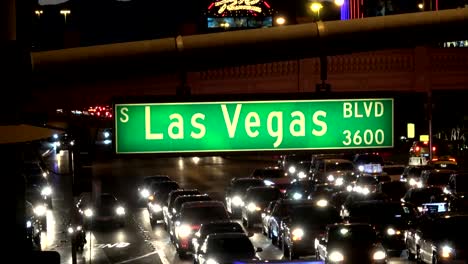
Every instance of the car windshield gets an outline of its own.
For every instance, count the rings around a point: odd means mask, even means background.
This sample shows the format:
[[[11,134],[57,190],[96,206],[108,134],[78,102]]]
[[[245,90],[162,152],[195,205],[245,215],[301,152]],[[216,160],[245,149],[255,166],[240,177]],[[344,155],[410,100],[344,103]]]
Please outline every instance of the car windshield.
[[[302,161],[310,162],[312,157],[310,156],[312,155],[290,155],[292,156],[288,156],[286,159],[287,162],[296,163],[298,163]]]
[[[250,179],[248,180],[239,180],[234,182],[232,188],[233,191],[236,192],[244,192],[250,187],[254,187],[265,186],[265,184],[263,180],[255,179]]]
[[[225,254],[234,255],[240,258],[249,258],[255,256],[255,251],[252,243],[247,236],[241,236],[237,237],[226,237],[211,239],[208,242],[207,252],[213,254]]]
[[[261,175],[262,176],[265,178],[279,178],[284,177],[284,171],[276,169],[263,169],[263,171]]]
[[[201,231],[201,237],[204,238],[210,234],[219,233],[244,233],[244,231],[240,224],[236,223],[225,223],[221,224],[208,224],[208,226],[204,226],[200,231]]]
[[[102,195],[101,198],[101,205],[106,206],[111,206],[116,204],[116,200],[113,196],[109,195]]]
[[[273,201],[279,199],[281,196],[279,189],[273,188],[252,188],[254,189],[249,189],[249,190],[246,196],[246,200],[251,201],[249,200],[258,201]]]
[[[427,185],[444,185],[448,184],[449,179],[452,173],[450,172],[433,172],[428,176],[427,181]]]
[[[329,231],[328,236],[328,242],[331,244],[339,243],[337,244],[344,244],[356,246],[361,245],[367,245],[372,244],[376,242],[376,234],[372,227],[368,226],[342,226],[340,227],[336,227]]]
[[[176,199],[174,203],[174,208],[175,210],[179,210],[182,206],[184,203],[194,201],[208,201],[212,199],[209,196],[205,195],[193,195],[195,196],[189,195],[184,196],[186,195],[182,196],[177,198]]]
[[[293,222],[295,222],[310,226],[324,226],[328,224],[338,223],[342,221],[338,211],[333,207],[329,207],[323,208],[315,206],[295,206],[291,214]]]
[[[346,162],[330,162],[326,164],[326,167],[327,171],[350,171],[354,170],[354,166],[352,163]]]
[[[144,178],[143,183],[145,185],[150,185],[152,183],[156,182],[169,181],[170,179],[169,177],[165,176],[155,176],[151,177],[148,177]]]
[[[441,189],[439,188],[426,188],[424,189],[417,189],[419,190],[413,189],[412,191],[409,200],[409,202],[416,204],[428,203],[431,202],[442,201],[443,199],[443,193]]]
[[[383,171],[389,175],[400,175],[404,172],[404,168],[403,166],[395,167],[388,167],[384,166],[383,169]]]
[[[370,202],[357,202],[348,209],[351,222],[361,222],[363,221],[373,223],[399,223],[408,220],[408,218],[412,218],[415,217],[415,213],[408,207],[404,206],[399,203],[388,203],[380,202],[374,203]]]
[[[377,155],[367,154],[369,155],[359,155],[356,160],[355,162],[359,164],[365,164],[374,163],[383,165],[384,163],[383,159],[381,156]]]
[[[195,206],[197,207],[193,207],[185,208],[183,212],[182,213],[182,220],[190,222],[195,221],[199,222],[201,221],[206,222],[204,221],[226,220],[229,218],[228,214],[223,206]]]
[[[358,184],[370,185],[374,185],[378,184],[378,182],[376,178],[372,176],[362,176],[358,178],[357,181]]]

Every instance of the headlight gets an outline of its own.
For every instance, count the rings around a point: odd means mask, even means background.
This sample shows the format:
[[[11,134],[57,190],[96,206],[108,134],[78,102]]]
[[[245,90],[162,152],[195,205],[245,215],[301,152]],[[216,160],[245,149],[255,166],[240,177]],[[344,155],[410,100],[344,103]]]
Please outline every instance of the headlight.
[[[390,236],[396,235],[400,235],[401,233],[401,231],[400,230],[396,230],[392,228],[388,228],[387,230],[387,234]]]
[[[243,203],[242,199],[238,196],[234,196],[232,199],[232,203],[233,205],[238,207],[243,205]]]
[[[88,208],[84,210],[84,213],[85,217],[89,218],[93,216],[93,210],[89,208]]]
[[[365,171],[364,170],[364,166],[363,165],[359,165],[361,166],[358,166],[358,170],[361,172]]]
[[[211,258],[207,260],[206,263],[207,264],[220,264],[214,259]]]
[[[409,185],[412,186],[416,185],[417,181],[415,179],[411,178],[409,181]]]
[[[344,256],[342,255],[343,254],[337,251],[332,251],[334,252],[331,252],[329,256],[329,260],[333,262],[339,262],[344,260]]]
[[[106,131],[103,133],[104,138],[108,138],[110,135],[110,133]]]
[[[27,221],[26,224],[26,228],[31,228],[32,224],[31,221]]]
[[[304,233],[303,229],[299,228],[297,228],[292,231],[292,237],[293,235],[292,240],[294,241],[301,240],[304,235]]]
[[[149,201],[151,201],[155,200],[155,197],[153,195],[149,195],[148,198]]]
[[[288,170],[290,172],[288,173],[294,174],[296,172],[296,168],[294,166],[290,166]]]
[[[269,186],[274,185],[274,182],[273,182],[269,180],[264,180],[265,185]]]
[[[144,188],[146,189],[142,189],[140,192],[140,195],[144,198],[148,198],[150,194],[148,189]]]
[[[339,186],[343,185],[344,181],[344,179],[342,178],[337,178],[335,182],[335,185]]]
[[[303,195],[301,193],[297,193],[297,192],[293,194],[293,199],[297,200],[302,199]]]
[[[81,231],[82,230],[82,226],[77,226],[77,231]]]
[[[46,214],[47,208],[43,205],[38,205],[33,209],[34,213],[38,216],[44,216]]]
[[[255,211],[260,211],[261,209],[260,207],[256,206],[257,205],[253,203],[249,203],[247,207],[248,210],[252,212]]]
[[[68,227],[68,233],[71,234],[75,231],[74,230],[72,227]]]
[[[326,207],[328,205],[328,201],[324,199],[322,199],[316,202],[317,206],[322,207]]]
[[[449,246],[446,245],[442,247],[442,250],[441,255],[443,258],[447,258],[451,257],[451,256],[453,252],[453,248],[452,248]]]
[[[333,175],[329,175],[327,178],[327,180],[331,182],[335,180],[335,177]]]
[[[162,211],[162,207],[158,204],[154,203],[156,204],[151,204],[150,202],[150,206],[153,212],[160,212]]]
[[[119,215],[123,215],[125,214],[125,210],[124,207],[120,206],[116,208],[116,214]],[[159,208],[161,209],[160,206]]]
[[[352,192],[353,191],[353,187],[350,185],[349,184],[346,188],[346,189],[348,192]]]
[[[45,179],[46,178],[48,174],[45,172],[43,172],[42,175]]]
[[[73,139],[70,143],[71,146],[74,146],[75,143]]]
[[[185,238],[189,236],[192,232],[192,230],[190,226],[185,224],[178,227],[178,229],[177,234],[178,232],[178,237]]]
[[[386,254],[383,250],[380,250],[376,251],[373,255],[373,259],[376,260],[384,260],[386,258]]]
[[[301,179],[306,177],[306,176],[305,172],[302,171],[298,173],[298,177],[301,178]]]
[[[363,187],[365,188],[362,188],[361,193],[365,195],[368,195],[370,192],[368,188],[367,187]]]
[[[59,142],[55,142],[55,147],[60,147],[61,145],[61,143]]]
[[[48,186],[44,187],[41,191],[41,195],[44,196],[48,196],[52,194],[52,190],[50,186]]]

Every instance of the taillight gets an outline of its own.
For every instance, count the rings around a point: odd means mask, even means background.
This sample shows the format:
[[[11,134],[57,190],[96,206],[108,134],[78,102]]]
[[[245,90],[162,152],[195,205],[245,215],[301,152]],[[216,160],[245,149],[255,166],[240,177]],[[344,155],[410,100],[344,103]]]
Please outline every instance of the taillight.
[[[415,149],[416,152],[420,151],[420,147],[418,145]]]
[[[434,147],[436,146],[432,147],[432,151],[436,151],[436,147]]]

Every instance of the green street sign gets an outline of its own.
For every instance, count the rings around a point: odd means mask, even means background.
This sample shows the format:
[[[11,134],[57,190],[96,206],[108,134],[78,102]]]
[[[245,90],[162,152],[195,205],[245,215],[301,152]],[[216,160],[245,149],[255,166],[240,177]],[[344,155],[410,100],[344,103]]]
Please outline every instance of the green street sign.
[[[164,103],[138,104],[115,104],[115,146],[117,154],[144,153],[216,152],[265,151],[339,149],[382,148],[393,147],[393,99],[336,99],[331,100],[255,101]]]

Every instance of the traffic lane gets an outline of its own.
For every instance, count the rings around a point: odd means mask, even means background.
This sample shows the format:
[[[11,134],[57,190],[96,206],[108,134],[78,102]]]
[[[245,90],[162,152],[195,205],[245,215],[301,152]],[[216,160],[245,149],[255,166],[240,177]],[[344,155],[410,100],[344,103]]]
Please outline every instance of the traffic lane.
[[[119,198],[126,202],[129,207],[141,207],[141,203],[138,203],[138,196],[137,189],[144,177],[159,174],[166,174],[176,181],[184,188],[197,188],[204,192],[211,194],[217,199],[223,199],[223,192],[229,181],[234,177],[248,177],[255,168],[274,165],[274,162],[242,159],[228,159],[220,157],[211,157],[161,158],[133,158],[121,158],[94,163],[92,168],[94,186],[99,186],[101,192],[108,192],[113,193]]]
[[[125,226],[121,227],[114,225],[111,223],[94,223],[92,227],[87,234],[88,245],[95,251],[101,251],[103,252],[108,263],[120,264],[127,263],[161,263],[160,259],[151,242],[146,238],[144,233],[140,232],[138,225],[135,221],[132,214],[127,217]]]

